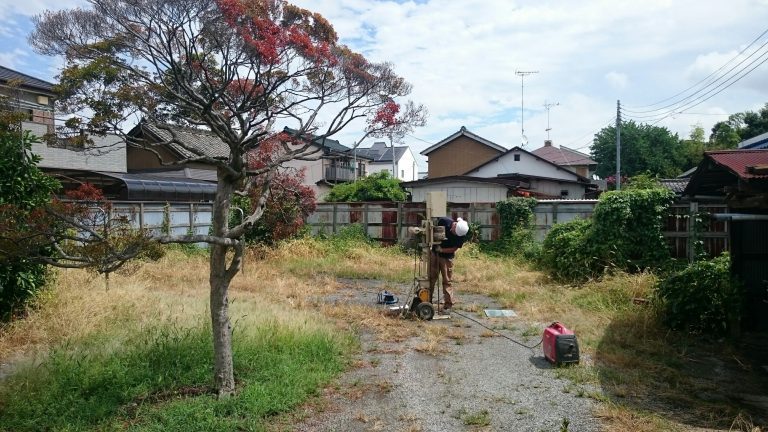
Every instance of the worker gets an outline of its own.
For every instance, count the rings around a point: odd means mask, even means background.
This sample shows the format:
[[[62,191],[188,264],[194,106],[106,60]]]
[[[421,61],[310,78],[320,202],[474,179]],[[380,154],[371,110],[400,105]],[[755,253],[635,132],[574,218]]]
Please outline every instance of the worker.
[[[452,287],[453,260],[455,257],[455,252],[464,245],[469,228],[468,222],[459,217],[456,221],[447,217],[440,217],[436,225],[445,227],[446,239],[442,241],[440,245],[433,246],[430,261],[430,272],[429,276],[430,286],[430,302],[439,276],[442,276],[442,284],[444,299],[444,303],[443,310],[450,310],[456,300]]]

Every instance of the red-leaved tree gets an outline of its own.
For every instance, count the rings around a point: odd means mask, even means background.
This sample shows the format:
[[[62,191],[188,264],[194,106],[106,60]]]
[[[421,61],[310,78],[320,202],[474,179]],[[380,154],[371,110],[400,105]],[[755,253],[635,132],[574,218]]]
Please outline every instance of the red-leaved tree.
[[[298,169],[294,168],[283,168],[274,173],[269,188],[269,194],[264,212],[261,217],[254,225],[251,231],[246,234],[246,240],[271,244],[295,236],[302,229],[306,220],[316,209],[316,196],[312,188],[303,184],[306,173],[306,167]],[[249,166],[253,169],[259,169],[268,165],[278,158],[282,148],[281,142],[290,141],[294,138],[287,134],[282,132],[263,141],[259,148],[249,154]],[[259,202],[263,188],[264,177],[257,177],[254,181],[255,186],[250,192],[248,203],[249,210],[254,211],[253,204]]]
[[[334,135],[348,125],[376,117],[385,106],[410,94],[411,86],[386,63],[374,63],[340,43],[332,25],[320,15],[279,0],[89,0],[89,7],[45,13],[35,18],[35,29],[29,40],[38,53],[63,57],[66,62],[59,79],[59,108],[68,112],[91,113],[79,125],[92,133],[122,133],[128,144],[154,151],[163,163],[205,162],[217,168],[217,191],[213,207],[211,235],[160,236],[157,242],[210,243],[210,306],[214,351],[214,386],[219,396],[228,396],[235,391],[232,357],[232,332],[228,309],[228,287],[241,267],[244,249],[243,235],[263,216],[269,204],[271,187],[281,164],[293,159],[317,158],[320,154],[312,142],[291,146],[280,142],[281,151],[262,166],[250,166],[246,155],[261,146],[277,126],[289,126],[298,131],[298,136],[311,135],[320,139]],[[172,122],[210,130],[230,149],[226,156],[214,157],[201,153],[181,140],[172,128],[167,128],[170,140],[150,146],[123,133],[123,126],[139,117],[154,123]],[[252,212],[231,228],[228,221],[234,193],[258,196]],[[171,143],[186,150],[191,156],[176,162],[163,161],[155,146]],[[423,118],[424,108],[406,102],[396,115],[410,111]]]

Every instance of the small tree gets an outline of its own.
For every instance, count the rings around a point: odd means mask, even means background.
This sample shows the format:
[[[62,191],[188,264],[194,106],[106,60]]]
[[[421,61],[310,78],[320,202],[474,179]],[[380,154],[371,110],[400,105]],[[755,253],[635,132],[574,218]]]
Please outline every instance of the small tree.
[[[123,133],[122,126],[136,114],[153,123],[172,122],[210,129],[230,150],[226,156],[210,157],[184,144],[170,127],[165,128],[172,138],[158,145],[173,143],[185,149],[191,156],[175,163],[202,162],[217,167],[217,190],[213,205],[211,235],[160,236],[157,241],[187,243],[206,242],[210,244],[210,306],[214,351],[214,386],[218,396],[227,397],[235,391],[232,355],[232,331],[228,310],[228,287],[242,265],[245,235],[266,212],[272,184],[280,166],[290,160],[319,158],[319,154],[311,142],[295,145],[281,142],[281,152],[262,167],[249,166],[246,155],[272,136],[275,124],[285,123],[297,130],[297,136],[314,136],[321,142],[355,121],[372,118],[411,92],[411,86],[386,63],[374,63],[338,42],[338,35],[323,16],[279,0],[90,0],[90,8],[49,12],[37,17],[30,41],[39,53],[64,57],[67,62],[60,79],[60,107],[67,112],[93,112],[80,125],[92,133],[121,133],[128,143],[154,152],[154,148]],[[233,196],[247,193],[257,190],[253,211],[235,226],[228,225]],[[424,112],[423,107],[404,104],[417,112]]]
[[[13,231],[24,232],[26,224],[35,210],[49,203],[52,195],[59,187],[59,183],[36,168],[41,158],[31,153],[31,145],[36,139],[27,131],[22,131],[20,126],[23,113],[13,112],[8,106],[0,106],[0,173],[0,251],[0,319],[6,319],[46,282],[46,266],[34,260],[12,253],[17,247],[11,234]],[[30,251],[34,255],[49,256],[50,252],[44,246],[39,249]]]
[[[300,232],[306,220],[316,210],[316,197],[313,189],[303,184],[305,177],[306,169],[284,168],[275,173],[269,187],[269,194],[263,215],[245,235],[245,239],[250,242],[260,242],[268,244],[273,244],[278,241],[289,238]],[[249,166],[253,169],[258,169],[269,164],[280,152],[278,140],[288,138],[279,133],[273,138],[262,143],[260,147],[249,155]],[[253,204],[259,202],[264,176],[257,178],[249,194],[243,201],[243,210],[253,213],[255,209]]]
[[[388,171],[381,171],[370,175],[354,182],[338,184],[334,186],[325,198],[325,202],[353,202],[376,201],[404,201],[407,195],[400,185],[400,180],[392,177]]]

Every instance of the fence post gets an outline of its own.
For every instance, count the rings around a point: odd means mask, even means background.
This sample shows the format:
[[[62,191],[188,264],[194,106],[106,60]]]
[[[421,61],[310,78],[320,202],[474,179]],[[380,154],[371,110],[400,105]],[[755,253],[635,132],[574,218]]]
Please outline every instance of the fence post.
[[[556,224],[558,220],[558,215],[559,203],[557,202],[553,202],[552,205],[552,215],[553,213],[551,225],[553,225],[552,226]]]
[[[192,234],[192,235],[196,234],[194,227],[194,205],[193,203],[189,203],[189,229],[188,233]]]
[[[395,243],[398,243],[402,227],[403,209],[403,203],[401,202],[397,202],[397,215],[395,239]]]
[[[368,203],[365,203],[363,207],[363,222],[365,233],[368,237],[369,233],[369,217],[368,213],[369,209]]]
[[[695,244],[696,239],[695,232],[696,229],[695,224],[695,219],[698,212],[698,202],[692,201],[689,204],[689,214],[687,230],[687,236],[686,243],[687,245],[688,259],[690,263],[694,262],[696,258],[695,253]]]
[[[333,203],[332,218],[332,233],[336,233],[337,210],[337,203],[335,202]]]
[[[145,210],[143,201],[142,203],[141,201],[139,204],[139,226],[140,230],[143,230],[145,225],[144,220],[144,214]]]

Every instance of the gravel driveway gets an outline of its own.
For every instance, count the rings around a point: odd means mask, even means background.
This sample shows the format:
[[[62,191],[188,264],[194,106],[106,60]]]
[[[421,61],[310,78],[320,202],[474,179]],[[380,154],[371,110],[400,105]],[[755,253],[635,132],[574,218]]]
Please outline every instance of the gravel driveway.
[[[533,351],[494,335],[485,328],[454,313],[449,319],[426,322],[409,321],[405,324],[417,327],[419,335],[400,342],[383,342],[364,331],[362,335],[362,351],[355,367],[340,378],[336,385],[326,390],[321,407],[293,429],[303,431],[452,431],[477,430],[502,431],[599,431],[599,423],[591,414],[593,402],[568,381],[556,378],[556,370],[544,358],[540,346]],[[472,317],[489,327],[507,329],[498,331],[530,346],[539,342],[539,334],[525,339],[521,333],[531,325],[518,318],[487,318],[480,313],[461,310],[460,305],[478,304],[494,307],[493,300],[484,296],[461,294],[458,312]],[[385,313],[384,308],[375,304],[376,281],[348,281],[342,281],[347,300],[371,305],[372,313]],[[440,345],[425,349],[428,333],[442,330],[451,337],[442,338]],[[408,286],[400,286],[399,293],[407,292]],[[441,330],[426,326],[445,326]],[[534,324],[544,329],[544,324]]]

